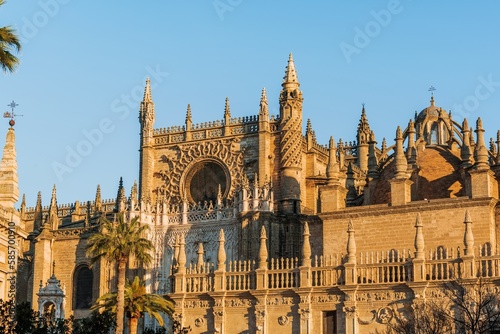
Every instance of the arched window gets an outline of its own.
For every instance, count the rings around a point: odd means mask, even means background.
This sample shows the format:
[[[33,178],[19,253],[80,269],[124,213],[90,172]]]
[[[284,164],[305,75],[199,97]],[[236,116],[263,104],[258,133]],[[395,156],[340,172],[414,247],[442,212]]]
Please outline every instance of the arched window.
[[[83,265],[76,268],[73,280],[73,309],[89,309],[91,305],[92,301],[93,281],[93,272],[87,265]]]
[[[430,144],[433,145],[437,145],[438,143],[438,127],[436,123],[434,123],[431,125],[430,140]]]

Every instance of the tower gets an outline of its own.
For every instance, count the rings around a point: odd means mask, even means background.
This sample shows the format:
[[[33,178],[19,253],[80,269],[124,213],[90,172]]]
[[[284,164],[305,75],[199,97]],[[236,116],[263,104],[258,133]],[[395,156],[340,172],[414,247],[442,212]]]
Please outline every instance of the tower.
[[[139,187],[139,200],[151,199],[152,189],[153,188],[151,175],[152,175],[154,168],[154,164],[153,133],[155,117],[154,104],[152,100],[150,82],[149,77],[146,81],[145,90],[143,100],[141,101],[140,108],[139,120],[141,128],[140,135],[140,163],[139,178],[140,182]]]
[[[280,141],[280,169],[281,210],[286,213],[300,213],[301,191],[300,187],[302,176],[302,102],[303,100],[292,54],[290,54],[282,85],[282,89],[280,93],[280,128],[281,132]]]
[[[358,125],[357,132],[358,159],[358,165],[362,171],[368,171],[368,150],[371,132],[367,117],[366,116],[365,107],[363,103],[361,118]]]

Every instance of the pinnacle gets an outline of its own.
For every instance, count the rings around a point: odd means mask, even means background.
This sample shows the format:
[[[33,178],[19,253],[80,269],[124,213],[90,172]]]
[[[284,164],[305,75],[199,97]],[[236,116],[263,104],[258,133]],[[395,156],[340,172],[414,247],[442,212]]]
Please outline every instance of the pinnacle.
[[[293,57],[291,52],[288,60],[288,64],[285,71],[285,75],[283,79],[283,86],[286,84],[294,84],[299,85],[298,79],[295,67]]]
[[[146,80],[146,84],[143,98],[143,102],[152,102],[152,97],[151,93],[150,80],[148,77]]]

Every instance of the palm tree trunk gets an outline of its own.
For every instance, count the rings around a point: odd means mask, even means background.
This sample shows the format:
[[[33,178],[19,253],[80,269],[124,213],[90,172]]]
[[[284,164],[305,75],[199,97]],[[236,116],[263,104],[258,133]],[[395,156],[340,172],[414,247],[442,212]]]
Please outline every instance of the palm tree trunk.
[[[138,318],[134,317],[130,318],[129,319],[129,330],[130,334],[137,334]]]
[[[117,302],[116,306],[117,316],[117,320],[116,334],[123,334],[124,330],[124,294],[125,286],[126,266],[127,258],[123,258],[118,260],[118,271],[117,294]]]

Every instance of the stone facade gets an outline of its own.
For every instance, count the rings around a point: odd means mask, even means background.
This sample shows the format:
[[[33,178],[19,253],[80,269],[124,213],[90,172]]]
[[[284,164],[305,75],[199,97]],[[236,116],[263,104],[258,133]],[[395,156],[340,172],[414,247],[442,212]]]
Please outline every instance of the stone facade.
[[[460,125],[431,98],[430,105],[411,118],[406,128],[396,129],[394,144],[383,141],[379,147],[369,125],[367,112],[363,106],[358,128],[353,130],[354,142],[330,141],[327,146],[318,144],[310,120],[303,126],[302,94],[293,58],[290,54],[279,98],[280,113],[270,116],[266,91],[262,91],[258,115],[232,118],[229,100],[226,99],[223,119],[194,125],[192,110],[188,104],[185,125],[155,129],[155,110],[149,80],[139,109],[140,137],[140,167],[139,184],[133,187],[128,198],[120,181],[116,199],[102,200],[99,186],[94,201],[58,205],[55,186],[48,206],[44,207],[39,193],[36,208],[27,208],[23,199],[19,210],[13,210],[18,194],[13,129],[9,130],[2,165],[0,205],[14,217],[19,248],[17,298],[36,304],[41,292],[40,283],[58,281],[64,296],[63,310],[65,315],[86,316],[91,301],[116,287],[115,269],[110,263],[99,263],[92,268],[84,250],[87,238],[98,229],[99,217],[124,212],[128,218],[139,216],[142,223],[150,225],[149,236],[155,245],[154,264],[146,268],[133,261],[129,262],[129,275],[143,275],[151,292],[169,295],[176,303],[176,317],[196,333],[366,333],[382,328],[391,319],[393,303],[410,304],[421,298],[434,298],[441,282],[459,277],[499,277],[498,229],[498,198],[500,169],[500,136],[487,149],[480,118],[473,132],[466,120]],[[2,261],[9,234],[7,218],[0,240],[0,283],[6,270]],[[145,325],[154,326],[153,320],[146,318]]]

